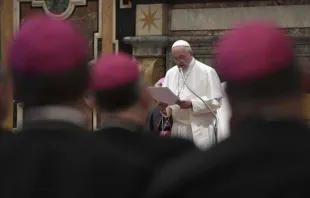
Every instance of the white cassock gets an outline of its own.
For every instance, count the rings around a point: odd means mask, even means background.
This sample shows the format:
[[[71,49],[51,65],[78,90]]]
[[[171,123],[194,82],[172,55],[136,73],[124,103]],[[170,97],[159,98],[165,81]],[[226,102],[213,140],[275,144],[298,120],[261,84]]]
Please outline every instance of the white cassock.
[[[177,66],[175,66],[167,71],[163,87],[168,87],[173,92],[182,100],[191,100],[192,104],[192,108],[188,109],[182,109],[177,105],[172,105],[167,108],[167,114],[168,116],[172,115],[173,121],[172,131],[171,132],[173,136],[191,140],[196,144],[196,146],[202,149],[206,149],[210,147],[215,143],[214,126],[215,119],[210,111],[201,100],[190,91],[184,84],[184,82]],[[223,97],[223,93],[219,78],[215,70],[212,68],[198,61],[193,58],[187,70],[183,71],[184,77],[189,88],[193,91],[207,103],[216,114],[218,108],[221,106],[221,98]]]
[[[221,106],[218,110],[218,140],[221,141],[222,141],[228,137],[230,133],[230,125],[231,111],[227,96],[226,95],[225,91],[224,93],[224,97],[223,97],[221,102]],[[226,83],[222,83],[222,88],[224,91],[226,87]]]

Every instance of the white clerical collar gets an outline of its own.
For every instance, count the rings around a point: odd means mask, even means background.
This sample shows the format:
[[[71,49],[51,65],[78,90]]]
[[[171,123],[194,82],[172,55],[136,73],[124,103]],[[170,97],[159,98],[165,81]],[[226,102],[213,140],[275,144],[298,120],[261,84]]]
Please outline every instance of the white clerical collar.
[[[68,106],[52,105],[51,106],[37,107],[30,108],[25,111],[24,116],[24,121],[26,122],[41,121],[62,121],[74,124],[80,126],[84,128],[86,127],[86,120],[85,116],[82,112],[78,110]]]

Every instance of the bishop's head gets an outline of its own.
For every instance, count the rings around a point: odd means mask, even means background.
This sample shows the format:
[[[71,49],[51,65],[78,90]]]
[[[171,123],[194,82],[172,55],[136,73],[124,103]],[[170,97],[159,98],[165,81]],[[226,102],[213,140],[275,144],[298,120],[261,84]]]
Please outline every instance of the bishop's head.
[[[26,18],[22,25],[13,38],[12,45],[9,52],[9,65],[12,71],[15,89],[16,99],[26,103],[26,106],[67,103],[80,97],[82,98],[85,91],[88,86],[89,78],[87,67],[87,63],[89,59],[89,52],[86,39],[79,30],[76,25],[67,20],[61,20],[41,14]]]
[[[244,111],[250,111],[258,113],[264,111],[264,114],[276,114],[277,111],[283,113],[282,110],[291,105],[294,109],[295,102],[299,103],[302,94],[301,75],[299,65],[294,53],[294,44],[292,40],[281,27],[272,21],[260,20],[251,20],[233,28],[225,33],[223,37],[218,41],[216,50],[215,65],[218,72],[227,83],[226,91],[232,106],[232,110],[236,109]],[[284,103],[288,105],[281,105],[279,105]]]
[[[95,93],[97,103],[100,107],[102,112],[106,114],[118,114],[122,112],[133,111],[142,113],[142,118],[145,119],[151,100],[150,96],[146,89],[146,85],[142,79],[140,72],[139,65],[136,61],[132,61],[132,57],[126,54],[122,53],[117,54],[106,54],[99,58],[96,64],[91,69],[92,82],[93,80],[92,87]],[[140,117],[137,114],[136,117]]]

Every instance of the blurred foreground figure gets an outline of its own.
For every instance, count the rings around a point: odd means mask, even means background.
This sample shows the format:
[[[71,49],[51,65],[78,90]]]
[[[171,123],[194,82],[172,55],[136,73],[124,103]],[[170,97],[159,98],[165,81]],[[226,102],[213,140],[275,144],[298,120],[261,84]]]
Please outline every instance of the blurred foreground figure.
[[[87,42],[69,21],[53,19],[44,15],[36,15],[26,20],[14,37],[10,51],[9,64],[12,71],[15,93],[18,100],[23,101],[25,105],[24,120],[24,125],[7,155],[1,157],[1,179],[0,198],[15,197],[76,197],[83,196],[82,190],[83,172],[81,168],[87,160],[86,155],[89,146],[85,138],[87,134],[85,116],[76,107],[83,102],[83,96],[88,87],[89,77],[87,66],[88,57]]]
[[[116,147],[114,155],[119,157],[120,163],[116,164],[104,159],[102,164],[97,164],[98,168],[98,172],[93,174],[99,178],[94,182],[96,189],[94,192],[103,195],[110,195],[114,197],[118,197],[135,198],[144,193],[151,177],[155,174],[155,170],[160,168],[168,161],[183,155],[185,152],[196,148],[191,142],[184,140],[157,136],[144,129],[146,117],[149,109],[151,98],[143,81],[137,63],[133,61],[131,57],[120,52],[118,55],[111,54],[102,56],[97,63],[92,69],[93,84],[96,100],[103,117],[102,128],[93,134],[99,146],[98,150],[106,151],[106,145],[112,145]]]
[[[169,164],[159,175],[152,188],[153,195],[149,197],[212,197],[249,197],[253,198],[270,197],[309,197],[309,191],[307,185],[310,180],[310,133],[307,125],[303,122],[302,103],[302,93],[301,76],[296,58],[293,51],[294,47],[290,38],[274,23],[267,21],[251,21],[228,32],[219,40],[216,57],[217,69],[227,83],[227,93],[232,111],[231,136],[212,149],[202,155],[194,154],[174,163]]]

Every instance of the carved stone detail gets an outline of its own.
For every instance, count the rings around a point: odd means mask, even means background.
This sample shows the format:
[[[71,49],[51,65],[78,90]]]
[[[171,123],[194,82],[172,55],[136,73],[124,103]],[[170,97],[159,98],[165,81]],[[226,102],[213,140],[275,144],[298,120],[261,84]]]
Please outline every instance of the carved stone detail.
[[[141,63],[142,67],[142,71],[141,71],[144,78],[144,79],[148,85],[152,86],[153,85],[161,78],[165,75],[165,69],[164,64],[165,66],[164,60],[160,58],[137,58],[137,60]]]
[[[155,57],[164,57],[165,50],[163,48],[159,48],[154,46],[147,45],[145,46],[133,46],[133,55],[135,56],[139,56],[150,57],[148,56]]]
[[[75,8],[75,6],[79,6],[86,5],[86,0],[69,0],[69,2],[67,8],[63,13],[59,14],[55,14],[51,12],[49,8],[47,2],[46,4],[46,0],[32,0],[32,6],[35,7],[42,7],[44,11],[47,15],[50,15],[58,17],[64,19],[68,19],[66,18],[70,17],[73,12]]]

